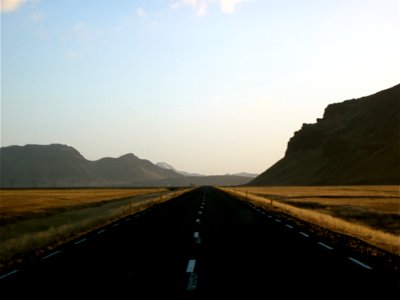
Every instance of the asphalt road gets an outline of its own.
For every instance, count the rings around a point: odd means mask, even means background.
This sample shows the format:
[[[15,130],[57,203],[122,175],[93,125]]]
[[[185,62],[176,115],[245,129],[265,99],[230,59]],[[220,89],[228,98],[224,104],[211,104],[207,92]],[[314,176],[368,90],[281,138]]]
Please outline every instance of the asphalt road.
[[[238,200],[216,189],[204,187],[197,189],[142,213],[130,216],[51,251],[43,256],[16,269],[0,274],[0,296],[4,299],[20,297],[55,299],[69,297],[80,298],[84,297],[122,299],[231,299],[286,299],[293,296],[314,299],[355,297],[359,299],[391,299],[399,296],[399,274],[385,267],[371,257],[365,256],[345,246],[335,244],[326,237],[315,236],[307,230],[307,226],[300,226],[280,214],[260,210],[243,201]]]

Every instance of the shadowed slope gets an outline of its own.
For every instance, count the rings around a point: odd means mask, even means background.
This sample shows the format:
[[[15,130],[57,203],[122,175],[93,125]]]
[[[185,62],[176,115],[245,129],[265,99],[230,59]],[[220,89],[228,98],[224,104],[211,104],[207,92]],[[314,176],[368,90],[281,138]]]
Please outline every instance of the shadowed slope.
[[[322,119],[318,119],[316,124],[305,124],[289,141],[285,157],[252,181],[249,185],[308,185],[365,184],[400,184],[400,153],[399,148],[400,126],[400,101],[399,94],[400,84],[391,88],[366,97],[328,105]]]
[[[124,186],[147,185],[152,181],[183,176],[171,170],[167,170],[159,167],[146,160],[141,159],[132,154],[127,154],[118,158],[105,158],[95,161],[86,160],[78,151],[71,147],[65,145],[55,144],[50,145],[37,145],[15,146],[5,147],[0,149],[1,166],[1,187],[69,187],[92,186]]]
[[[175,171],[158,166],[147,160],[138,158],[133,154],[127,154],[117,158],[106,157],[96,161],[90,161],[86,159],[75,149],[65,145],[54,144],[50,145],[38,145],[12,146],[0,148],[0,188],[58,187],[139,187],[209,185],[238,185],[248,183],[251,178],[240,176],[186,176]]]

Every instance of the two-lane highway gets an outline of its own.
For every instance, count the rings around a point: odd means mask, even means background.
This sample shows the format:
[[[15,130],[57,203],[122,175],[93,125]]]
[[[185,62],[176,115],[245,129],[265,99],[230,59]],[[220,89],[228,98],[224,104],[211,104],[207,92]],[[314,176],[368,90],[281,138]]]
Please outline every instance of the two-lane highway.
[[[197,189],[147,211],[125,218],[51,251],[42,257],[0,275],[1,296],[25,296],[47,298],[56,298],[60,296],[101,296],[110,295],[114,298],[130,298],[143,299],[166,298],[211,299],[217,296],[223,299],[235,296],[242,296],[246,299],[281,298],[294,295],[317,299],[335,296],[355,296],[360,297],[378,295],[381,299],[399,295],[399,281],[395,273],[361,259],[353,250],[335,245],[328,240],[313,236],[306,228],[300,228],[283,217],[272,212],[262,211],[248,203],[236,199],[216,189],[204,187]]]

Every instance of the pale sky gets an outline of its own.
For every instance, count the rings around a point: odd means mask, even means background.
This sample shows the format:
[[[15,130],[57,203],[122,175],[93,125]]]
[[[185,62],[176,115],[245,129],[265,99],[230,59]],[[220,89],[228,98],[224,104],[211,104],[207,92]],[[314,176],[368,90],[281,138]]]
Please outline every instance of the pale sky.
[[[399,1],[382,0],[133,0],[1,0],[1,146],[60,143],[72,146],[90,161],[105,157],[118,157],[129,152],[153,162],[165,161],[179,170],[211,174],[246,172],[261,173],[283,157],[289,139],[305,123],[313,123],[321,117],[327,104],[369,95],[398,84],[400,80],[400,32]]]

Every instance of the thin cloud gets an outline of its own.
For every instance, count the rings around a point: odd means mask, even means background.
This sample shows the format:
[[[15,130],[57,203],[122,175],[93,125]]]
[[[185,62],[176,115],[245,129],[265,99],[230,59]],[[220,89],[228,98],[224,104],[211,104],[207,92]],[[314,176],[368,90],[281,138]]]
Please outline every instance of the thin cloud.
[[[239,3],[244,2],[249,0],[221,0],[219,1],[220,7],[222,12],[231,14],[236,12],[236,7]]]
[[[82,59],[89,53],[92,48],[95,37],[100,34],[100,30],[91,28],[85,21],[80,21],[82,22],[75,23],[68,32],[66,32],[63,38],[67,44],[71,47],[64,53],[64,57],[69,60],[73,60]]]
[[[140,7],[139,6],[136,10],[136,16],[139,20],[140,19],[141,24],[147,27],[148,28],[154,28],[158,26],[158,22],[154,19],[156,18],[154,14],[148,13],[144,8]]]
[[[87,42],[91,39],[92,33],[92,31],[88,24],[85,22],[80,22],[76,24],[75,24],[72,29],[72,36],[82,41]]]
[[[36,13],[31,16],[31,20],[35,22],[38,22],[43,20],[45,16],[44,13],[40,12]]]
[[[141,18],[146,16],[146,11],[142,8],[140,7],[136,9],[136,16],[141,17]]]
[[[206,15],[210,5],[215,3],[218,4],[222,13],[232,14],[236,12],[236,8],[239,3],[245,2],[251,0],[175,0],[172,5],[172,8],[177,9],[182,6],[191,6],[198,16],[202,16]]]
[[[65,53],[65,58],[69,59],[70,60],[76,60],[81,58],[82,57],[81,53],[78,52],[74,50],[70,50]]]
[[[1,12],[11,12],[17,10],[22,4],[26,2],[26,0],[1,0],[1,4],[0,9]]]

